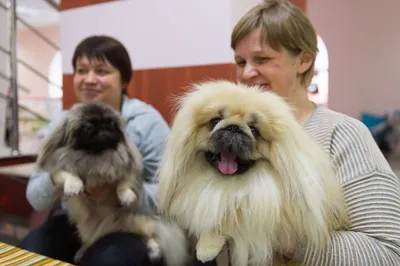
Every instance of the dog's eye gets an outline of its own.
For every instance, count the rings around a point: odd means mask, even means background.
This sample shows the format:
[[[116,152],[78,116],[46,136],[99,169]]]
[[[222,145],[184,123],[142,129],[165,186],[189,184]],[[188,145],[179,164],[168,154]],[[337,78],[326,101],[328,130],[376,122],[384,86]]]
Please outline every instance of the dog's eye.
[[[251,131],[254,137],[255,137],[259,136],[259,132],[256,127],[252,126],[250,126]]]
[[[221,118],[217,117],[212,119],[209,121],[209,123],[212,130],[221,120]]]

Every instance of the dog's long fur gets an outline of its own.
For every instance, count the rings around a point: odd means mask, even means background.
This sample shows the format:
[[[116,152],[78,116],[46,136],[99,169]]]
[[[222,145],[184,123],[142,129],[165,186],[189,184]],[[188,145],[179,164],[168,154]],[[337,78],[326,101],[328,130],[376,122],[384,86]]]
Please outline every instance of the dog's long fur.
[[[168,265],[185,265],[187,258],[185,251],[186,239],[182,238],[178,227],[164,222],[153,214],[141,209],[140,202],[143,193],[142,164],[142,157],[138,149],[128,141],[121,116],[108,105],[100,103],[92,104],[76,104],[68,113],[64,120],[60,123],[46,140],[38,159],[38,167],[49,172],[60,200],[65,200],[70,220],[76,225],[83,244],[81,249],[76,253],[75,262],[79,260],[85,250],[98,239],[108,233],[119,231],[135,233],[142,237],[149,250],[149,257],[157,260],[163,251]],[[105,183],[115,187],[117,196],[122,206],[99,204],[88,198],[77,196],[86,188],[94,188]],[[163,237],[168,236],[166,232],[167,228],[175,239],[167,238],[175,243],[175,247],[167,246]],[[178,252],[181,257],[177,258],[169,254]]]
[[[180,98],[178,104],[178,111],[174,120],[165,155],[159,170],[159,210],[162,215],[176,222],[198,239],[196,250],[197,258],[202,261],[207,261],[216,257],[228,240],[232,247],[231,257],[233,266],[266,265],[296,265],[296,263],[288,263],[274,252],[286,252],[293,241],[302,241],[315,248],[325,248],[330,231],[346,227],[348,223],[347,210],[340,186],[327,156],[322,149],[305,131],[295,119],[288,104],[272,92],[263,92],[258,88],[222,81],[213,81],[193,85],[192,89]],[[224,175],[205,158],[208,151],[218,152],[218,148],[229,145],[242,153],[244,159],[254,161],[253,165],[242,174]],[[241,133],[228,135],[225,129],[232,125]]]

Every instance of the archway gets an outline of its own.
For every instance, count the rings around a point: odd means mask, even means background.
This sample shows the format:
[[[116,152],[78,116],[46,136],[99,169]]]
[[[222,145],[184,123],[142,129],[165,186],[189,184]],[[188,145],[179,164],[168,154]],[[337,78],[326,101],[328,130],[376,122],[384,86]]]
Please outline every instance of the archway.
[[[49,83],[48,88],[48,97],[49,97],[47,105],[48,112],[53,118],[57,116],[62,110],[62,100],[63,92],[60,88],[63,82],[62,59],[61,53],[62,52],[58,51],[53,58],[49,66],[48,74],[48,78],[51,82],[55,84],[55,85]]]
[[[308,91],[309,99],[318,105],[322,105],[327,106],[328,104],[329,80],[329,57],[327,48],[325,43],[322,38],[318,34],[317,38],[318,44],[318,49],[319,51],[316,58],[315,65],[315,73],[311,83],[309,87],[308,86]]]

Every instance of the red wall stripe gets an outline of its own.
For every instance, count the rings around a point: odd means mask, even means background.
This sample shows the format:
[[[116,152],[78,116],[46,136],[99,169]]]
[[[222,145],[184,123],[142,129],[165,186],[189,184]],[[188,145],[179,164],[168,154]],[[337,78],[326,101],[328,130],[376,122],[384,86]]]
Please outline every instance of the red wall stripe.
[[[104,3],[114,1],[120,1],[118,0],[61,0],[60,9],[62,11],[70,9],[83,7],[86,6]]]

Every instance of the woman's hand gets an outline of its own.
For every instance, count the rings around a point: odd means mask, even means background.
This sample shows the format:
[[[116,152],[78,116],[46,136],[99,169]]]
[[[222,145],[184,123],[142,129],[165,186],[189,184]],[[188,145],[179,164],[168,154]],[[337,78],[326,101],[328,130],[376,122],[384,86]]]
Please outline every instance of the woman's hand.
[[[88,189],[90,188],[86,188],[84,192],[81,193],[81,196],[88,198],[100,204],[111,205],[119,205],[119,201],[116,192],[116,186],[107,184],[108,185],[105,185],[94,188]]]

